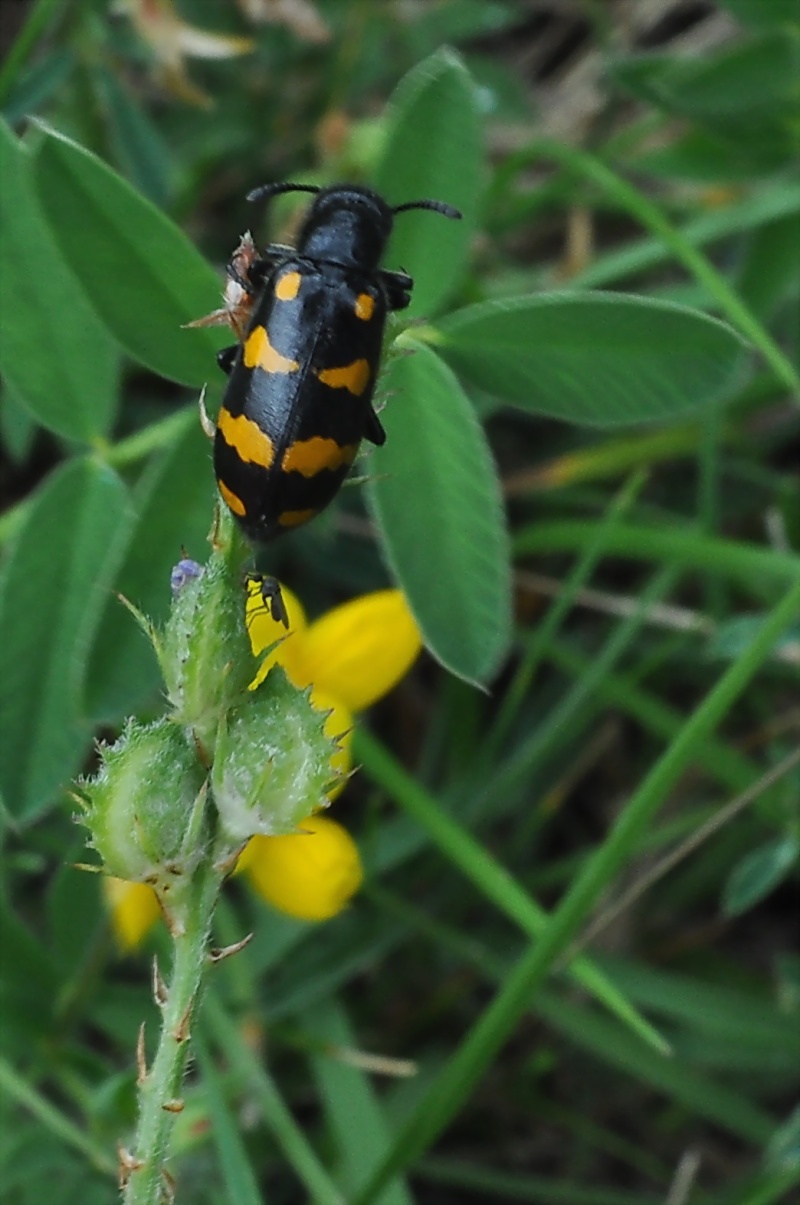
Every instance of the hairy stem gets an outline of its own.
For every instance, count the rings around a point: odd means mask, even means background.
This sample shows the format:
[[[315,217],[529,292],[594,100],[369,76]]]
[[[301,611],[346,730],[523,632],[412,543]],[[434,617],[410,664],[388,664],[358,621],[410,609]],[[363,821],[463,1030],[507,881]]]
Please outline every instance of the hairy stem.
[[[177,1114],[181,1109],[180,1092],[189,1052],[192,1020],[196,1011],[203,975],[208,962],[207,949],[211,920],[223,877],[214,869],[210,858],[199,866],[192,877],[169,904],[173,944],[173,965],[169,985],[165,988],[154,969],[154,994],[162,1012],[162,1025],[155,1059],[144,1075],[140,1066],[139,1120],[133,1151],[121,1153],[121,1176],[125,1183],[123,1205],[157,1205],[171,1199],[171,1182],[166,1168],[172,1132]]]

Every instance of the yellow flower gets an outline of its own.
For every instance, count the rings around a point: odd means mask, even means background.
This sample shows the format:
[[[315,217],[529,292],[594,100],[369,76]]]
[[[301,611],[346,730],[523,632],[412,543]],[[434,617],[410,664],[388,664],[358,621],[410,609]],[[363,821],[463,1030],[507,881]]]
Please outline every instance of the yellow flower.
[[[280,664],[295,687],[312,686],[312,701],[319,709],[332,711],[325,725],[326,734],[342,744],[341,752],[332,761],[333,768],[343,775],[350,769],[350,736],[353,726],[352,713],[361,711],[389,692],[404,676],[420,652],[421,636],[401,591],[388,589],[365,595],[336,608],[309,625],[300,602],[287,588],[282,590],[289,621],[289,634],[264,606],[258,580],[249,580],[246,617],[251,646],[256,656],[278,642],[262,663],[251,688],[258,687],[274,664]]]
[[[114,877],[105,877],[102,882],[107,905],[112,917],[113,927],[121,949],[128,950],[135,949],[160,915],[160,909],[155,892],[148,884],[140,882],[130,882]]]
[[[273,664],[280,663],[293,683],[299,687],[311,684],[327,693],[352,712],[363,710],[389,692],[408,671],[420,651],[421,641],[419,631],[402,593],[397,590],[384,590],[362,596],[338,607],[308,625],[301,604],[291,592],[282,588],[289,620],[289,633],[263,607],[258,581],[248,582],[247,621],[251,645],[256,656],[276,641],[282,642],[262,663],[254,685],[260,684]]]
[[[338,914],[361,885],[363,874],[357,847],[348,833],[342,826],[319,813],[303,821],[298,833],[285,836],[266,837],[256,836],[251,839],[240,859],[237,870],[244,870],[254,888],[267,902],[299,919],[309,921],[324,921]]]
[[[282,590],[289,621],[288,632],[264,607],[258,580],[247,582],[246,621],[254,656],[275,645],[260,666],[250,689],[256,689],[274,665],[279,663],[296,688],[311,686],[311,700],[317,708],[330,712],[324,727],[329,737],[338,739],[340,747],[331,760],[333,777],[339,776],[331,798],[341,790],[351,766],[350,738],[355,714],[387,694],[408,671],[421,649],[421,636],[401,591],[385,590],[361,596],[308,623],[300,601],[287,589]],[[246,875],[254,889],[270,904],[299,919],[318,922],[338,914],[358,888],[363,877],[357,847],[345,829],[326,816],[318,814],[304,820],[295,835],[251,838],[236,867]],[[116,935],[123,949],[134,949],[159,912],[150,887],[106,879],[106,891]]]

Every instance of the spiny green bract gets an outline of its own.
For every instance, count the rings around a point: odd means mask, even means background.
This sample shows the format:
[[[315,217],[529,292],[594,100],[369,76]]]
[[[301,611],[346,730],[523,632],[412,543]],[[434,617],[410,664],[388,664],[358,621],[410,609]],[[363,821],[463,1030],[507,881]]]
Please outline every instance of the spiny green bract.
[[[212,555],[203,573],[186,584],[175,599],[169,620],[158,641],[157,650],[175,722],[191,729],[208,755],[212,756],[220,716],[232,705],[244,697],[255,672],[255,664],[243,620],[243,591],[241,570],[234,568],[220,555]]]
[[[206,847],[204,810],[206,775],[182,730],[165,717],[145,727],[130,719],[121,737],[112,745],[100,748],[101,769],[93,779],[80,781],[79,790],[86,809],[85,823],[91,829],[94,848],[99,852],[107,873],[131,881],[147,881],[158,888],[168,886],[179,876],[191,876]]]
[[[274,835],[292,833],[305,817],[328,803],[324,794],[332,779],[331,760],[336,745],[323,732],[326,713],[312,707],[309,690],[299,690],[290,683],[281,667],[272,668],[263,685],[242,704],[229,711],[219,729],[211,778],[212,791],[224,832],[232,839],[241,841],[255,834]]]

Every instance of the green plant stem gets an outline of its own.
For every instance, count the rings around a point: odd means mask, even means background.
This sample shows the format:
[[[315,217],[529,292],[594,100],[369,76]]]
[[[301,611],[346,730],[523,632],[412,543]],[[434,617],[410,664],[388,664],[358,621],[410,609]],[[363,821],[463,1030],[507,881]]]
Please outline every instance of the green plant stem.
[[[680,730],[683,720],[680,712],[667,704],[659,697],[638,686],[631,675],[607,673],[597,687],[600,698],[633,719],[642,730],[660,739],[672,740]],[[733,792],[741,793],[758,779],[759,766],[732,744],[711,736],[703,748],[702,774]],[[548,651],[548,660],[580,681],[591,670],[592,661],[577,654],[563,642],[555,640]],[[784,811],[777,805],[775,791],[769,790],[763,800],[763,814],[774,822],[780,822]]]
[[[210,858],[199,866],[195,874],[170,902],[170,912],[173,919],[173,960],[172,975],[162,1007],[162,1026],[156,1056],[140,1086],[138,1126],[132,1156],[142,1164],[131,1171],[123,1199],[124,1205],[160,1205],[166,1184],[166,1163],[176,1114],[171,1107],[178,1101],[189,1052],[190,1030],[207,961],[206,954],[212,916],[222,881],[222,875],[215,871]]]
[[[533,939],[547,927],[548,914],[489,853],[482,845],[444,811],[439,804],[391,755],[368,731],[358,728],[355,744],[356,755],[366,773],[376,782],[381,784],[421,826],[433,842],[495,906]],[[616,988],[612,981],[587,958],[582,957],[571,964],[569,974],[643,1040],[661,1053],[670,1053],[669,1043],[629,1002]]]
[[[554,706],[534,730],[520,739],[508,755],[481,784],[478,796],[488,807],[492,800],[517,789],[527,779],[535,765],[541,765],[545,754],[557,747],[573,716],[588,703],[605,678],[617,665],[641,628],[649,606],[667,596],[675,586],[679,573],[672,567],[668,566],[655,574],[639,595],[637,609],[615,627],[585,673]]]
[[[105,448],[102,454],[103,462],[115,468],[122,468],[143,459],[153,452],[170,445],[179,439],[194,425],[198,422],[198,410],[196,404],[190,404],[164,418],[149,424],[118,442]]]
[[[560,597],[555,600],[528,643],[503,700],[499,705],[493,724],[485,737],[481,754],[481,766],[484,770],[494,761],[516,718],[547,649],[572,605],[576,594],[589,579],[604,553],[606,531],[612,528],[630,508],[640,492],[645,480],[644,472],[635,473],[611,501],[591,540],[586,544],[566,580]]]
[[[682,727],[678,735],[643,780],[602,845],[586,861],[583,868],[550,917],[539,938],[515,964],[502,987],[432,1085],[426,1097],[401,1130],[392,1150],[351,1204],[368,1205],[395,1174],[421,1155],[455,1116],[532,1001],[551,969],[588,919],[601,896],[636,849],[648,824],[652,822],[668,793],[741,694],[800,609],[800,577],[795,577],[795,583],[764,621],[752,644],[718,681]]]
[[[559,489],[563,487],[612,479],[626,472],[638,469],[644,472],[663,462],[696,455],[703,428],[702,424],[692,423],[656,431],[613,437],[597,444],[555,456],[504,477],[504,493],[506,497],[529,497],[544,491]],[[741,439],[735,426],[730,424],[722,429],[721,438],[724,443],[734,445]]]
[[[115,1168],[107,1152],[31,1085],[9,1062],[0,1056],[0,1090],[27,1110],[41,1123],[42,1127],[66,1145],[81,1153],[93,1167],[103,1174],[114,1175]]]
[[[745,234],[777,220],[794,217],[800,207],[800,186],[785,177],[778,186],[772,185],[762,190],[754,189],[741,201],[694,216],[677,228],[678,234],[696,250],[735,235]],[[601,254],[572,279],[572,284],[581,288],[599,288],[645,273],[670,261],[673,256],[672,248],[658,235],[631,241],[619,248]]]
[[[195,405],[189,405],[163,419],[150,424],[115,444],[100,442],[93,449],[91,454],[102,463],[116,469],[122,469],[177,441],[197,420],[197,411]],[[33,499],[28,497],[8,508],[0,517],[0,547],[13,537],[24,520]]]
[[[747,586],[756,594],[770,593],[792,581],[800,571],[800,557],[796,554],[706,535],[696,528],[652,527],[636,524],[619,522],[605,532],[605,555],[627,557],[638,560],[665,562],[726,576]],[[548,551],[571,551],[584,548],[592,541],[602,521],[581,520],[549,520],[522,530],[513,542],[515,556]]]
[[[279,1092],[267,1068],[261,1061],[252,1059],[252,1050],[216,995],[210,992],[203,1013],[203,1028],[212,1034],[227,1062],[249,1091],[260,1108],[266,1125],[286,1159],[304,1185],[316,1205],[343,1205],[343,1196],[325,1169]]]
[[[0,72],[0,101],[4,102],[16,83],[19,75],[37,43],[63,4],[63,0],[38,0],[30,9],[27,19],[10,50]]]
[[[789,1200],[788,1194],[800,1179],[800,1171],[795,1167],[787,1170],[774,1173],[766,1176],[764,1182],[747,1190],[744,1195],[738,1197],[734,1205],[778,1205]]]

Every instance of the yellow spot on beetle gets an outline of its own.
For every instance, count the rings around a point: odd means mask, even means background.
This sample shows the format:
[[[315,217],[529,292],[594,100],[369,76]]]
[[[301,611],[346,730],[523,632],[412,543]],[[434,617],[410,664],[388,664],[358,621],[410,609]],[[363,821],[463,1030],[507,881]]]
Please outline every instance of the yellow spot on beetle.
[[[333,439],[321,437],[313,437],[307,440],[296,441],[287,448],[281,463],[282,470],[288,471],[296,471],[309,478],[315,475],[322,470],[336,470],[342,466],[351,464],[357,451],[357,445],[340,445]]]
[[[317,374],[319,380],[324,384],[334,388],[344,388],[354,395],[359,396],[363,393],[370,379],[370,368],[367,359],[358,359],[347,365],[320,370]]]
[[[274,457],[274,447],[271,439],[256,423],[243,415],[233,416],[224,406],[219,413],[217,421],[218,429],[227,444],[234,449],[243,461],[259,465],[266,469],[271,467]]]
[[[283,527],[293,527],[301,525],[311,519],[317,512],[315,508],[285,511],[278,516],[278,524]]]
[[[362,293],[357,296],[354,308],[356,317],[364,321],[369,321],[372,317],[374,312],[375,304],[374,298],[370,295],[366,293]]]
[[[274,294],[280,300],[287,301],[296,298],[300,289],[301,279],[300,273],[296,272],[290,272],[283,275],[278,281],[275,287]]]
[[[262,326],[257,326],[248,337],[244,347],[244,362],[246,367],[251,368],[258,366],[267,373],[274,373],[287,374],[297,371],[299,367],[298,361],[287,358],[277,351],[270,343],[266,329]]]
[[[246,514],[246,507],[239,497],[229,489],[221,479],[218,479],[217,483],[221,495],[226,504],[235,515],[242,517]]]

